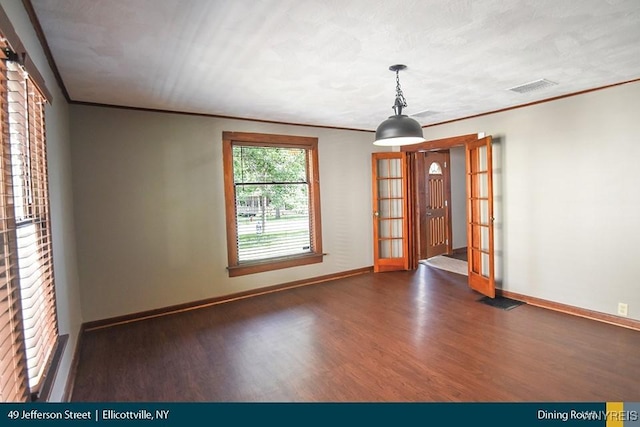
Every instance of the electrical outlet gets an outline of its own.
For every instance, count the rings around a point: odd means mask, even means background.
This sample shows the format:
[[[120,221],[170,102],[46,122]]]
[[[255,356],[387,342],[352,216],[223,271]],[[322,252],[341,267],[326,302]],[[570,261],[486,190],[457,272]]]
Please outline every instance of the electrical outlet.
[[[618,315],[627,317],[626,316],[628,315],[628,305],[625,303],[619,302],[618,305]]]

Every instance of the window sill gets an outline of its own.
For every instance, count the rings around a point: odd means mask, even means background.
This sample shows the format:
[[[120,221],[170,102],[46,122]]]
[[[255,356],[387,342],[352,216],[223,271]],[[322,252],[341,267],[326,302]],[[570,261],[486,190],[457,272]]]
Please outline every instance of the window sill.
[[[63,353],[68,341],[69,335],[65,333],[65,335],[58,336],[58,341],[49,365],[47,366],[42,385],[39,389],[31,394],[31,401],[36,402],[48,402],[49,400],[55,378],[62,359]]]
[[[325,254],[322,253],[318,254],[307,254],[282,258],[277,258],[255,262],[249,262],[234,266],[226,267],[229,273],[229,277],[234,277],[251,274],[299,266],[313,264],[322,262]]]

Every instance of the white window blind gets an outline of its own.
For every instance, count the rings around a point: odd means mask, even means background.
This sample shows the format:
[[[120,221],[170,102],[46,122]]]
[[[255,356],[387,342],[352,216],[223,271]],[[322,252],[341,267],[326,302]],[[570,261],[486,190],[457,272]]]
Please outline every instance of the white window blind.
[[[4,52],[5,43],[0,40],[0,200],[0,401],[5,402],[21,402],[27,400],[28,393],[26,359],[19,284],[15,226],[15,219],[11,165],[11,152],[9,128],[8,88],[6,56]]]
[[[313,252],[311,218],[309,212],[310,201],[307,167],[307,150],[303,148],[264,147],[235,145],[233,149],[233,159],[238,257],[238,262],[255,261],[308,253]]]
[[[7,62],[8,101],[11,163],[18,264],[18,272],[22,310],[22,321],[26,352],[29,391],[32,395],[38,393],[58,341],[49,210],[47,165],[44,117],[44,97],[28,77],[20,65],[13,62]]]

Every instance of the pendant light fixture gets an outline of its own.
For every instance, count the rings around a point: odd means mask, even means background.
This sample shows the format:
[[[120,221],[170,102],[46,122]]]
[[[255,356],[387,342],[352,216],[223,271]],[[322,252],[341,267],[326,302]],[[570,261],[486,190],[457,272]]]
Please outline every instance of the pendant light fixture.
[[[395,115],[391,116],[380,124],[376,131],[376,138],[373,145],[386,146],[397,146],[413,144],[424,142],[423,131],[421,125],[415,120],[402,113],[403,108],[408,107],[400,86],[399,77],[399,71],[407,68],[406,65],[398,64],[389,67],[389,70],[396,72],[396,93],[395,102],[393,108]]]

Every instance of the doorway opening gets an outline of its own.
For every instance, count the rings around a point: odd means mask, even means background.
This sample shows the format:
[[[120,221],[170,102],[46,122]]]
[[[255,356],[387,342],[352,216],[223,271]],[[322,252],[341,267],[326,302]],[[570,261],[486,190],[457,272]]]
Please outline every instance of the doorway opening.
[[[415,165],[416,239],[419,263],[465,275],[468,271],[467,256],[465,157],[464,145],[460,144],[446,149],[436,149],[418,152],[415,156]]]
[[[410,265],[415,266],[424,259],[428,264],[437,260],[447,262],[441,257],[449,257],[449,263],[458,263],[458,270],[465,271],[460,265],[466,261],[456,259],[466,256],[468,283],[471,288],[491,298],[495,296],[493,185],[493,176],[491,137],[483,134],[473,134],[426,142],[401,148],[407,155],[411,175],[410,196],[413,200],[412,211],[413,226],[409,230],[409,239],[413,238],[413,261]],[[445,194],[442,217],[446,220],[444,231],[429,222],[429,218],[439,216],[441,211],[434,211],[434,202],[439,202],[439,193]],[[458,146],[464,153],[464,167],[459,167],[454,179],[451,175],[452,153]],[[454,233],[453,217],[462,218],[460,207],[464,209],[464,221],[466,233],[458,231],[456,244],[453,237]],[[438,189],[438,160],[444,161],[442,156],[448,160],[447,167],[442,169],[442,189]],[[460,193],[464,193],[464,203],[455,203],[453,196],[461,197]],[[443,233],[450,237],[443,245],[440,239]],[[452,186],[452,179],[464,182]],[[460,170],[464,170],[464,178],[460,179]],[[431,196],[434,189],[437,197]]]

